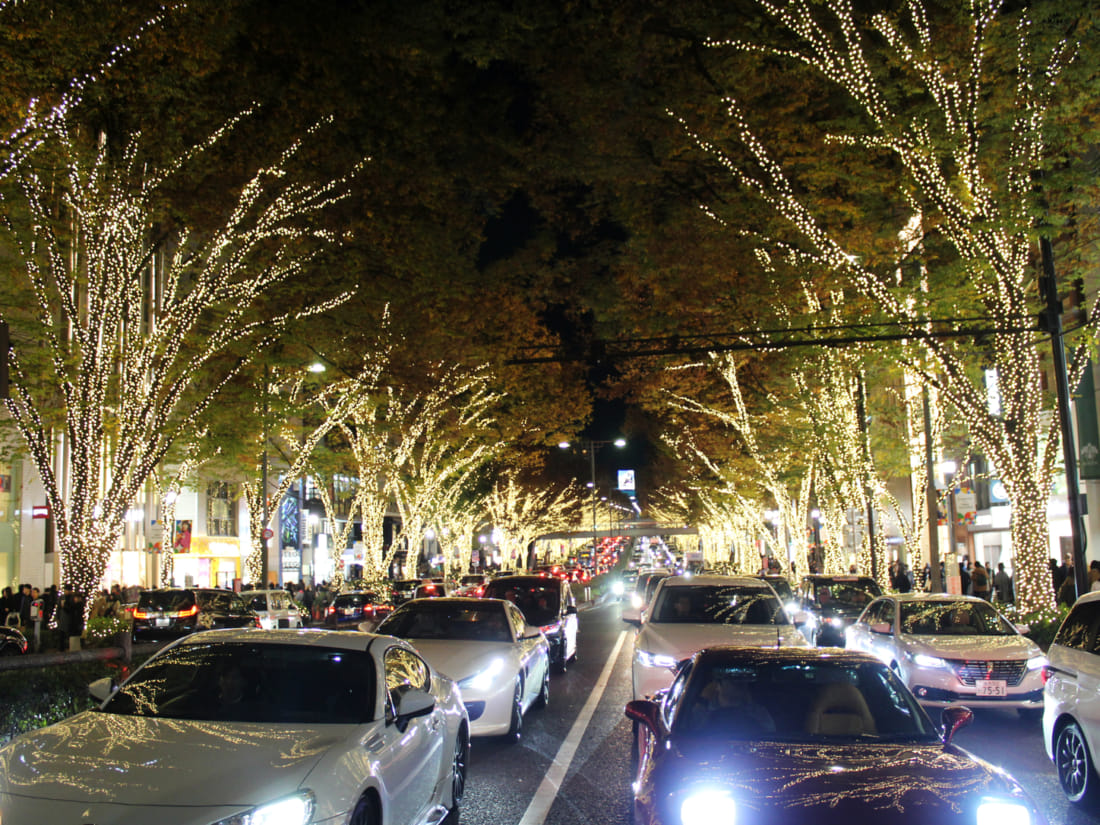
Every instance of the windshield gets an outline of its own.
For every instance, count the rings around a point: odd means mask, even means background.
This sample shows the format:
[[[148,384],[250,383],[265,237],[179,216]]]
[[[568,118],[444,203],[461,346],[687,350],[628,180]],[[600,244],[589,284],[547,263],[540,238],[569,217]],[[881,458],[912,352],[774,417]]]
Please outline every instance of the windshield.
[[[1011,636],[1018,635],[1016,629],[1010,624],[988,603],[959,600],[924,601],[900,602],[901,633],[919,635]]]
[[[152,608],[167,611],[180,611],[193,606],[195,602],[194,594],[186,589],[178,591],[145,591],[139,595],[139,607],[147,609]]]
[[[338,595],[333,602],[333,606],[338,608],[359,607],[366,605],[374,604],[377,600],[376,594],[372,593],[350,593]]]
[[[739,664],[717,664],[692,673],[673,723],[673,733],[726,739],[769,740],[809,743],[836,739],[901,742],[939,742],[936,729],[898,678],[879,662],[853,663],[817,661],[801,663],[779,662]]]
[[[513,642],[503,605],[498,602],[479,604],[432,601],[406,604],[387,617],[377,628],[378,633],[409,639],[443,639],[494,642]]]
[[[560,613],[560,585],[557,579],[526,581],[504,578],[489,583],[484,594],[487,598],[502,598],[513,602],[519,607],[527,623],[542,627],[557,621]]]
[[[102,711],[114,714],[177,719],[272,723],[355,724],[370,720],[373,711],[375,690],[373,663],[367,652],[299,645],[224,643],[180,645],[149,661],[108,700]]]
[[[821,607],[837,607],[856,608],[861,610],[873,600],[877,594],[863,582],[822,581],[817,582],[811,595],[815,603]]]
[[[770,588],[763,586],[753,587],[738,585],[692,585],[662,588],[654,608],[651,621],[661,623],[700,623],[782,625],[790,623],[778,599]]]

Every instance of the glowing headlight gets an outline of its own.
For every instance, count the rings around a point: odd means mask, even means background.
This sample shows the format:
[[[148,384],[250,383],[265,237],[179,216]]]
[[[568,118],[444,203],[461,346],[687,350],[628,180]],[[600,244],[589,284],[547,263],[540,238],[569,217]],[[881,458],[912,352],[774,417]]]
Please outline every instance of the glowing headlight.
[[[314,798],[312,792],[305,791],[296,794],[233,816],[218,821],[215,825],[306,825],[311,821],[314,808]]]
[[[652,653],[644,650],[637,650],[635,654],[636,659],[643,667],[660,668],[676,668],[677,662],[675,657],[663,654]]]
[[[621,580],[617,580],[612,583],[611,587],[612,593],[616,596],[622,596],[625,590],[624,585]]]
[[[459,688],[481,691],[487,690],[491,688],[496,678],[504,668],[504,661],[500,658],[494,658],[486,667],[474,674],[463,679],[458,682]]]
[[[911,657],[914,664],[919,667],[930,668],[949,668],[948,663],[944,659],[924,654],[916,654]]]
[[[1041,668],[1047,664],[1047,658],[1042,655],[1029,658],[1027,662],[1027,669],[1030,671]]]
[[[844,619],[837,617],[832,617],[827,620],[828,624],[834,627],[840,628],[844,627],[845,623]]]
[[[631,597],[631,606],[635,609],[641,609],[642,605],[642,600],[641,596],[637,594],[633,594]]]
[[[976,816],[976,825],[1031,825],[1032,819],[1029,809],[1022,804],[1008,800],[985,799],[978,806]]]
[[[717,790],[705,790],[696,792],[685,798],[680,807],[680,817],[681,825],[711,825],[711,823],[723,823],[723,825],[733,825],[736,821],[737,805],[728,792]]]

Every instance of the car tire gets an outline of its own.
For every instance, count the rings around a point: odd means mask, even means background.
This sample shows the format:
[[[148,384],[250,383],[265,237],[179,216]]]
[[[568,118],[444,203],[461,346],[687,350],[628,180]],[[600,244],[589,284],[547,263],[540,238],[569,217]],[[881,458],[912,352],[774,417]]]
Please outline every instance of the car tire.
[[[457,733],[451,772],[451,807],[444,821],[450,825],[457,825],[459,817],[459,805],[463,799],[466,785],[469,754],[469,736],[464,726]]]
[[[1058,780],[1068,800],[1074,804],[1087,805],[1095,803],[1100,793],[1097,786],[1099,782],[1091,756],[1083,733],[1077,723],[1071,722],[1060,730],[1055,740],[1054,759]]]
[[[381,822],[381,818],[377,809],[377,801],[373,798],[369,796],[363,796],[358,801],[349,820],[349,825],[377,825]]]
[[[522,677],[517,682],[512,707],[510,725],[508,731],[503,738],[505,742],[511,744],[515,744],[519,742],[522,736],[523,719],[522,708],[523,686]]]
[[[550,683],[549,674],[549,665],[545,670],[540,691],[533,703],[534,708],[543,709],[547,707],[549,700]]]

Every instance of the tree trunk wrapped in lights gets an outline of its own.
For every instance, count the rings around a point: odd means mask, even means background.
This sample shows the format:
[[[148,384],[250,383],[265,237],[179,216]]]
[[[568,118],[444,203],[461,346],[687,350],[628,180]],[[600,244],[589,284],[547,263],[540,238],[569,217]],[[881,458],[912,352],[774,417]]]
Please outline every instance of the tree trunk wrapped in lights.
[[[6,404],[41,477],[58,533],[60,578],[86,593],[97,590],[123,530],[125,513],[172,446],[192,432],[221,389],[268,342],[292,321],[324,312],[347,298],[341,294],[287,311],[272,310],[265,300],[274,288],[309,271],[311,260],[338,241],[308,218],[344,197],[347,179],[311,184],[294,180],[293,164],[301,142],[289,148],[273,165],[257,170],[220,226],[205,234],[172,224],[162,203],[166,188],[230,133],[238,117],[160,171],[142,161],[140,135],[119,151],[103,142],[90,150],[61,123],[45,136],[36,158],[50,157],[57,172],[46,173],[26,162],[17,168],[22,202],[5,204],[2,220],[11,242],[8,276],[23,286],[30,305],[5,308],[15,344],[10,355],[12,396]]]
[[[1051,403],[1041,392],[1038,338],[1033,330],[1037,199],[1035,171],[1069,148],[1067,104],[1086,107],[1089,96],[1062,83],[1077,44],[1064,38],[1075,26],[1071,10],[1068,25],[1031,25],[1035,14],[1063,14],[1056,4],[1007,8],[1000,0],[984,0],[955,7],[912,2],[885,13],[865,11],[844,0],[769,2],[756,3],[772,27],[753,28],[757,38],[711,42],[746,60],[765,59],[773,72],[786,67],[803,86],[819,82],[819,98],[836,107],[815,154],[816,179],[796,167],[796,154],[778,159],[782,138],[761,139],[777,122],[771,110],[752,123],[753,110],[731,96],[723,100],[734,137],[727,151],[680,119],[697,144],[719,161],[743,190],[757,196],[779,220],[779,227],[761,227],[757,240],[766,255],[855,290],[871,302],[877,319],[892,319],[913,336],[901,344],[899,363],[920,369],[965,423],[973,442],[995,467],[1013,502],[1012,536],[1019,606],[1026,612],[1052,605],[1047,566],[1050,548],[1046,514],[1059,438],[1056,424],[1045,424],[1042,413]],[[918,254],[928,259],[935,304],[945,316],[979,318],[989,364],[996,370],[1002,407],[993,409],[969,340],[932,336],[924,301],[912,300],[920,288],[897,278],[897,258],[881,245],[897,239],[912,215],[920,215],[926,231]],[[852,193],[876,174],[878,211],[855,220],[837,202],[851,193],[844,207],[865,208]],[[826,186],[820,169],[834,158],[841,168]],[[1052,148],[1048,140],[1061,129],[1062,145]]]

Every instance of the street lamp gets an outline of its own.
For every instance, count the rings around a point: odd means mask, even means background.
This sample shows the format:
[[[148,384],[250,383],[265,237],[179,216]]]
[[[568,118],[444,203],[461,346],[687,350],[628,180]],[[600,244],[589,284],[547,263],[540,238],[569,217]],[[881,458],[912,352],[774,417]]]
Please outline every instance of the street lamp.
[[[592,516],[593,550],[595,550],[597,529],[596,469],[595,460],[595,453],[599,446],[611,444],[620,449],[626,446],[627,440],[621,437],[613,440],[594,440],[590,439],[585,441],[590,460],[590,482],[586,485],[590,488]],[[563,440],[558,445],[560,449],[567,450],[572,446],[569,441]]]

